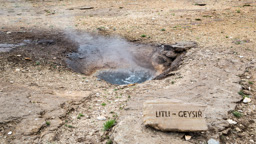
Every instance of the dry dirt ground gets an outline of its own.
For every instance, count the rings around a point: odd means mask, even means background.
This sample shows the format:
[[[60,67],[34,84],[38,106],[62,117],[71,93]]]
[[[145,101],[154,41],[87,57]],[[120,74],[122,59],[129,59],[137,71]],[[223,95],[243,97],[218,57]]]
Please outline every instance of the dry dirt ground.
[[[172,143],[176,144],[189,143],[206,143],[211,137],[221,143],[233,144],[256,143],[256,97],[256,2],[247,0],[178,0],[135,0],[131,1],[119,0],[61,0],[57,1],[51,0],[2,0],[0,4],[0,44],[18,44],[28,42],[24,45],[20,45],[9,52],[0,52],[0,143],[118,143],[122,144],[133,143]],[[74,72],[67,68],[64,60],[67,54],[77,50],[77,44],[71,40],[70,35],[74,31],[98,34],[108,36],[120,36],[132,42],[154,45],[163,44],[170,44],[180,41],[196,41],[199,46],[188,51],[179,70],[173,72],[174,76],[160,80],[148,81],[144,83],[126,86],[115,86],[98,79],[93,76],[88,76]],[[161,132],[144,126],[142,122],[142,104],[145,100],[158,99],[176,99],[186,102],[207,105],[206,116],[209,130],[201,133],[193,133]],[[108,131],[103,131],[103,124],[110,119],[116,119],[116,125]],[[250,97],[253,101],[245,105],[242,100],[245,95]],[[242,115],[239,119],[233,115],[234,111],[238,111]],[[232,119],[238,123],[234,125],[228,124],[227,119]],[[192,136],[191,140],[185,141],[184,134]],[[207,4],[202,6],[197,4]]]

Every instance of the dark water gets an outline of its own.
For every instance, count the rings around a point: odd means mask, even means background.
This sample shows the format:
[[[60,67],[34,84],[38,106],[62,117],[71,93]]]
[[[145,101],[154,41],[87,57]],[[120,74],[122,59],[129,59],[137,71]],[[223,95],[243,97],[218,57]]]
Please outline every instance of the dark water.
[[[153,75],[153,73],[149,70],[108,70],[104,71],[98,72],[97,77],[108,82],[112,84],[120,85],[124,85],[137,83],[141,83],[146,81],[152,79]]]

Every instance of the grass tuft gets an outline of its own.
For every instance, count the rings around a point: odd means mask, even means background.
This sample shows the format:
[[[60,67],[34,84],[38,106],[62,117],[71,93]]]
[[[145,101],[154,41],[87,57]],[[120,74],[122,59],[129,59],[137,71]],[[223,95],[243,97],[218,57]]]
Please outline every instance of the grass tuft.
[[[242,114],[240,112],[236,111],[235,112],[234,110],[233,115],[238,118],[242,117]]]
[[[116,121],[114,120],[109,120],[105,123],[104,123],[103,127],[104,125],[103,129],[104,127],[104,131],[106,131],[110,129],[115,125]]]

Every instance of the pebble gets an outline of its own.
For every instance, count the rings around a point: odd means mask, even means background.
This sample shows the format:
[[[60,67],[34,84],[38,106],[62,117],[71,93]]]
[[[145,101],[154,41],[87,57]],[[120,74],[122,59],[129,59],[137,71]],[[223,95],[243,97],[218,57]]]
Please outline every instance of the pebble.
[[[241,129],[237,127],[235,129],[237,132],[241,132]]]
[[[186,141],[190,140],[192,136],[189,135],[185,135],[185,139]]]
[[[219,144],[219,141],[216,140],[211,138],[212,139],[209,139],[207,143],[210,144]]]
[[[251,102],[251,99],[247,97],[246,96],[243,100],[243,103],[247,103]]]
[[[107,119],[103,116],[100,116],[96,118],[101,121],[105,120]]]
[[[8,135],[11,135],[12,133],[12,131],[8,132]]]
[[[237,124],[237,122],[233,120],[229,119],[227,120],[229,124]]]
[[[21,70],[17,68],[15,71],[18,72]]]
[[[254,143],[254,140],[250,140],[250,142]]]

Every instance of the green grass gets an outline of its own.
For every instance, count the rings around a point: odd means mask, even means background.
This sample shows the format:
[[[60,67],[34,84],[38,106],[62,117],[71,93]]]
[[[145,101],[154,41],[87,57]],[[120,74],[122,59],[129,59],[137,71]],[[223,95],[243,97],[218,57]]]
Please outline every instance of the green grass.
[[[238,118],[242,117],[242,114],[240,112],[236,111],[235,112],[234,110],[233,115]]]
[[[40,65],[40,62],[38,61],[36,61],[36,65]]]
[[[165,29],[161,29],[161,31],[167,31]]]
[[[241,13],[241,11],[239,10],[235,11],[238,13]]]
[[[255,84],[251,81],[247,82],[251,85]]]
[[[71,128],[76,128],[74,126],[65,124],[66,127]]]
[[[84,115],[80,113],[77,117],[77,119],[82,119],[80,118],[85,116]]]
[[[142,35],[140,36],[142,37],[146,37],[146,35],[144,34]]]
[[[248,95],[244,94],[244,92],[242,90],[237,93],[243,97],[243,98],[248,97],[250,97]]]
[[[46,125],[49,126],[50,126],[50,122],[48,121],[46,121]]]
[[[252,5],[248,4],[244,4],[243,7],[250,7]]]
[[[105,123],[104,123],[103,127],[104,131],[106,131],[110,129],[115,125],[116,121],[114,120],[109,120]]]
[[[112,144],[114,142],[111,140],[109,140],[105,143],[108,144]]]
[[[103,103],[100,105],[105,106],[106,106],[106,103]]]

